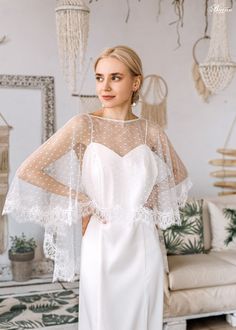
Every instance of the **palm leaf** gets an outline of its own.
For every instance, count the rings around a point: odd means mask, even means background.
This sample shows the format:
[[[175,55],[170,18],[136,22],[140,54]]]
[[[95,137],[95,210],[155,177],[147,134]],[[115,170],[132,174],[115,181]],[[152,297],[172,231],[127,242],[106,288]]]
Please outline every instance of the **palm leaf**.
[[[202,212],[202,205],[203,201],[201,199],[200,202],[196,201],[186,202],[185,206],[184,207],[179,209],[182,216],[182,217],[190,219],[190,218],[198,216],[201,216]]]
[[[68,311],[70,313],[78,313],[79,309],[79,305],[77,304],[72,307],[66,309],[66,311]]]
[[[49,326],[58,325],[74,323],[78,322],[78,317],[76,317],[68,315],[60,315],[52,314],[46,315],[48,314],[43,314],[42,318],[43,318],[44,327],[45,326]]]
[[[181,254],[197,254],[203,252],[203,245],[201,240],[194,239],[194,241],[190,240],[189,240],[182,245],[181,248]]]
[[[54,303],[52,302],[57,303],[59,304],[62,305],[70,304],[69,303],[67,300],[71,300],[76,298],[78,295],[73,292],[74,291],[68,290],[64,290],[66,291],[58,292],[54,292],[46,294],[43,294],[42,297],[46,298],[49,302]]]
[[[43,327],[43,323],[38,321],[33,321],[27,320],[29,321],[25,321],[7,322],[0,322],[0,329],[9,330],[34,329],[41,327]]]
[[[20,302],[29,303],[33,303],[40,300],[41,298],[41,296],[39,295],[32,295],[28,296],[24,296],[16,297],[16,300],[17,298]]]
[[[48,304],[47,303],[43,304],[38,304],[30,306],[29,308],[32,312],[37,313],[43,313],[47,312],[48,313],[52,311],[56,310],[60,308],[60,306],[51,304],[52,303]]]
[[[172,235],[175,236],[179,235],[183,237],[183,236],[188,235],[194,234],[193,233],[193,228],[194,220],[190,222],[188,218],[183,218],[181,222],[181,225],[173,225],[165,230],[170,231],[172,231]]]
[[[164,233],[164,237],[166,248],[168,252],[168,254],[176,254],[176,251],[178,251],[183,241],[183,239],[181,237],[177,236],[173,236],[171,232],[172,231],[165,231]]]
[[[6,322],[10,321],[21,314],[27,309],[26,305],[20,304],[15,304],[17,305],[13,305],[10,309],[10,311],[5,312],[0,315],[0,322]]]
[[[227,227],[225,227],[225,228],[228,233],[228,235],[224,241],[225,245],[228,246],[236,237],[236,211],[235,209],[225,208],[224,207],[223,212],[224,216],[228,219],[230,220],[230,221]]]
[[[203,224],[202,219],[195,219],[195,223],[194,221],[192,229],[193,230],[193,234],[197,234],[200,238],[202,241],[203,239]]]

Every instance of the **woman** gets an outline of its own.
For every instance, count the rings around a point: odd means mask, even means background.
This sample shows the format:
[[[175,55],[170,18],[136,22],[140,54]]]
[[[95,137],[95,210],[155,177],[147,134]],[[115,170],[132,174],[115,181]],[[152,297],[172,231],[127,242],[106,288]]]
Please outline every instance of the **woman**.
[[[180,224],[179,207],[184,205],[191,184],[185,167],[160,126],[132,114],[132,104],[137,101],[143,78],[141,59],[133,50],[125,46],[117,46],[105,50],[95,62],[96,90],[103,107],[90,114],[82,114],[74,117],[26,160],[17,171],[5,204],[5,213],[11,213],[23,221],[34,221],[42,224],[46,227],[44,246],[46,255],[55,259],[54,279],[73,280],[80,270],[79,307],[79,330],[161,330],[163,309],[163,263],[156,226],[163,229],[173,224]]]

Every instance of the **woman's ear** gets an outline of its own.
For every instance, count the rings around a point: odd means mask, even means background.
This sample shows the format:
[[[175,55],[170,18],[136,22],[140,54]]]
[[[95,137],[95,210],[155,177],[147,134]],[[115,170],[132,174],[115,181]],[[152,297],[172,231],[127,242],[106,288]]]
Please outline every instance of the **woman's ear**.
[[[134,92],[138,90],[139,90],[141,82],[141,76],[135,76],[134,79],[133,86],[133,90]]]

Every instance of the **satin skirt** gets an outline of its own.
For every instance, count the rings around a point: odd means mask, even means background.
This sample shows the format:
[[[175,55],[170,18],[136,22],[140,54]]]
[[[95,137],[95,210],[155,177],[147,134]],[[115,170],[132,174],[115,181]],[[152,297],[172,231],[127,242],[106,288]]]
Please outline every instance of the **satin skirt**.
[[[82,240],[81,251],[80,281],[79,288],[79,330],[162,330],[163,318],[163,283],[164,273],[163,260],[159,240],[158,232],[155,226],[151,226],[141,222],[136,222],[126,225],[118,223],[110,223],[102,224],[94,215],[90,220]]]

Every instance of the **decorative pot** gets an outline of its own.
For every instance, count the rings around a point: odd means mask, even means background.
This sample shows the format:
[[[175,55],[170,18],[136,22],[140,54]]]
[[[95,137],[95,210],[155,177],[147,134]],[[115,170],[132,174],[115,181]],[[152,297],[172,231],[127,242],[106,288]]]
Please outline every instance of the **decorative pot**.
[[[32,261],[34,258],[34,250],[30,251],[31,252],[17,253],[12,253],[10,249],[8,252],[9,258],[11,261],[13,281],[14,280],[18,282],[28,281],[31,277],[32,271]]]

